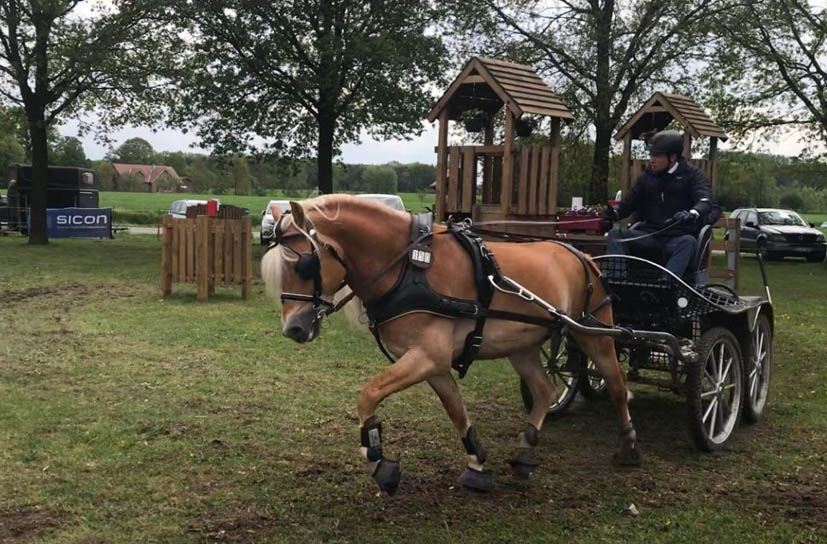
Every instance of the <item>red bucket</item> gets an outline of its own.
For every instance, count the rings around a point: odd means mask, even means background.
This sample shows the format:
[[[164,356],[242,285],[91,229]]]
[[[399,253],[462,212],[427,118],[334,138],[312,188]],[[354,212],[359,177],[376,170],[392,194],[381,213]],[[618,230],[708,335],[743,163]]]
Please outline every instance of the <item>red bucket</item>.
[[[207,215],[213,217],[217,215],[218,211],[219,201],[215,199],[212,199],[207,201]]]

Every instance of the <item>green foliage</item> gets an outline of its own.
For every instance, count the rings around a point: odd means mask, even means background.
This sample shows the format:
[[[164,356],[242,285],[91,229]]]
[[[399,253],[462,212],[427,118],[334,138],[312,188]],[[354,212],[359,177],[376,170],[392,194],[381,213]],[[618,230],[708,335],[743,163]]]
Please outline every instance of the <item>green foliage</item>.
[[[250,191],[250,177],[246,158],[242,154],[238,154],[231,157],[232,173],[234,184],[234,190],[236,195],[247,195]]]
[[[116,186],[118,190],[122,191],[143,192],[147,192],[147,185],[144,181],[144,178],[139,174],[134,172],[130,172],[117,177],[116,182]]]
[[[396,171],[390,165],[370,165],[365,167],[362,177],[362,183],[360,189],[365,192],[376,193],[388,193],[395,194],[397,191],[397,178]]]
[[[794,190],[788,190],[782,194],[780,199],[780,203],[783,207],[792,209],[793,210],[803,210],[804,200],[802,196],[798,191]]]
[[[141,138],[136,137],[127,140],[107,155],[107,159],[113,162],[132,164],[155,164],[156,155],[154,149],[150,143]]]
[[[428,0],[387,0],[381,3],[350,0],[335,2],[321,0],[260,3],[235,0],[170,1],[169,9],[197,38],[184,51],[183,68],[175,73],[178,90],[170,105],[175,123],[196,126],[204,144],[222,153],[259,147],[296,157],[312,155],[314,146],[318,159],[317,181],[326,193],[332,189],[332,157],[342,144],[357,141],[364,130],[373,136],[389,138],[421,133],[421,117],[433,100],[429,85],[442,82],[446,57],[441,38],[432,32],[434,12]]]
[[[25,150],[16,139],[13,134],[0,133],[0,175],[4,180],[5,174],[8,170],[9,165],[23,162],[25,158]]]
[[[50,162],[55,165],[82,167],[88,167],[90,163],[86,156],[82,143],[78,138],[69,136],[59,138],[52,152]]]

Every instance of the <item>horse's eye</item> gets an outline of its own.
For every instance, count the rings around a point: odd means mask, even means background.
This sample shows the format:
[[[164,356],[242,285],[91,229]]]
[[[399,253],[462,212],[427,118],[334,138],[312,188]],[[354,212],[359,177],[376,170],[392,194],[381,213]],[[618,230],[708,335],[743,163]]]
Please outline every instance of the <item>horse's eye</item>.
[[[318,256],[315,254],[305,254],[300,256],[294,268],[301,278],[308,281],[314,279],[320,267]]]

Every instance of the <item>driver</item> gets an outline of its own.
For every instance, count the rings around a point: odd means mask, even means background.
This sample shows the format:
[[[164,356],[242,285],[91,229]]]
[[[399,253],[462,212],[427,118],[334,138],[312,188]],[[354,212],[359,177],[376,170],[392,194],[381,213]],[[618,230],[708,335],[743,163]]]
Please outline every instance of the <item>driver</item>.
[[[651,249],[664,250],[667,258],[666,268],[678,277],[682,277],[694,253],[700,228],[704,225],[711,210],[709,182],[702,171],[687,163],[682,156],[683,136],[677,131],[661,131],[650,138],[648,142],[650,168],[640,175],[631,189],[616,208],[609,205],[604,212],[604,220],[615,222],[634,213],[642,223],[633,229],[615,228],[609,232],[608,254],[628,254],[627,246],[631,243]],[[627,243],[622,240],[656,232],[673,223],[671,228],[652,236]]]

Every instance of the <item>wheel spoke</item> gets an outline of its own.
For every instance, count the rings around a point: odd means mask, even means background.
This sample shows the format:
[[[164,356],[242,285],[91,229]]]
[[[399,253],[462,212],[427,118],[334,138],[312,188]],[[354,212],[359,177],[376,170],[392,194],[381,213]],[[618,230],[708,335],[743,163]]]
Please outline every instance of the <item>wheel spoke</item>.
[[[703,416],[702,420],[705,424],[707,420],[708,419],[711,412],[718,402],[718,398],[714,397],[710,403]]]
[[[729,405],[725,406],[721,406],[716,412],[716,414],[720,429],[723,430],[724,426],[724,409],[726,409],[728,413],[730,409]],[[711,436],[714,436],[714,432],[713,435]]]
[[[717,391],[713,389],[714,390],[711,390],[701,393],[700,397],[702,398],[706,398],[717,394]]]
[[[715,427],[717,422],[718,404],[719,403],[715,402],[713,412],[711,416],[711,419],[709,427],[709,437],[712,438],[715,436]]]
[[[734,359],[730,357],[727,362],[726,367],[721,377],[721,381],[724,381],[729,375],[733,360]]]

